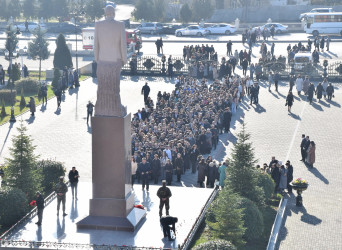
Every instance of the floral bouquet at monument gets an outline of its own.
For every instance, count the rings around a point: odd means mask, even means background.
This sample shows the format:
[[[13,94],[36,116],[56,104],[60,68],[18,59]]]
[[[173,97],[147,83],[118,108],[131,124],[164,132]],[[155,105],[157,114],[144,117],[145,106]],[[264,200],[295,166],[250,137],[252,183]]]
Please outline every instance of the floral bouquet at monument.
[[[297,180],[292,181],[292,185],[306,187],[308,186],[308,182],[304,179],[300,178],[295,179]]]
[[[35,206],[37,205],[36,200],[34,200],[30,202],[30,206],[34,207]]]

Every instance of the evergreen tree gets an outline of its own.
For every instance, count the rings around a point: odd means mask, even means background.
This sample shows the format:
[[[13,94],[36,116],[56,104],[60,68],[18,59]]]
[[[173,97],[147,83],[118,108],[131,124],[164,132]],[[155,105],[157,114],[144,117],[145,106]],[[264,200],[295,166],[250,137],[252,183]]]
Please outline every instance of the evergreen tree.
[[[194,21],[199,21],[202,19],[206,19],[210,17],[213,13],[214,10],[212,5],[211,4],[211,0],[194,0],[192,5],[192,9],[193,17]]]
[[[150,21],[154,20],[155,14],[154,2],[151,0],[138,0],[138,2],[136,3],[134,11],[132,13],[133,17],[138,20],[143,19],[146,21]]]
[[[42,17],[47,20],[52,17],[53,10],[52,5],[52,0],[39,0],[39,2],[38,17],[40,18]]]
[[[216,237],[222,239],[227,240],[231,242],[236,246],[240,246],[245,243],[243,238],[245,230],[244,226],[243,216],[244,208],[241,208],[240,205],[242,198],[236,193],[232,192],[232,190],[225,187],[219,194],[215,201],[212,204],[207,214],[212,215],[206,220],[207,224],[211,229],[212,234]]]
[[[0,7],[1,5],[0,12],[0,18],[7,20],[8,18],[7,5],[7,1],[5,0],[0,0]]]
[[[165,0],[154,0],[154,6],[155,16],[155,20],[159,21],[163,21],[164,17],[165,9]]]
[[[26,193],[29,199],[34,197],[36,191],[40,190],[41,177],[38,170],[36,166],[38,157],[34,155],[34,151],[36,147],[32,144],[32,140],[30,136],[26,134],[27,129],[24,125],[22,119],[18,128],[19,135],[14,136],[12,141],[13,145],[10,149],[11,158],[6,158],[5,163],[7,167],[5,170],[5,181],[6,185],[7,185],[21,189],[25,193]]]
[[[65,38],[63,34],[59,34],[56,41],[57,46],[54,55],[54,61],[53,59],[54,68],[57,68],[62,70],[65,66],[70,67],[74,66],[73,65],[70,51],[66,44]]]
[[[49,58],[50,54],[48,47],[49,44],[44,37],[45,33],[42,29],[41,29],[40,24],[37,29],[32,33],[35,37],[33,41],[34,42],[29,42],[28,47],[28,53],[32,58],[34,60],[38,59],[39,61],[39,81],[40,83],[41,73],[41,61]]]
[[[25,0],[23,4],[23,16],[27,19],[34,19],[32,18],[36,17],[36,11],[35,0]]]
[[[20,106],[21,109],[25,107],[26,107],[26,102],[24,94],[24,90],[22,87],[21,91],[21,95]]]
[[[191,20],[192,16],[192,12],[188,4],[186,3],[182,5],[180,12],[180,16],[181,20],[185,23],[187,23]]]
[[[60,17],[64,18],[68,16],[69,15],[69,11],[68,7],[67,0],[52,0],[51,3],[53,7],[52,10],[52,16],[56,17]]]
[[[96,18],[98,19],[104,16],[104,9],[103,11],[104,1],[102,0],[89,0],[86,5],[85,8],[85,12],[87,17],[91,19],[91,20],[95,22]]]
[[[12,0],[10,1],[9,2],[7,10],[8,14],[8,15],[13,17],[14,19],[20,17],[21,9],[21,5],[19,0]]]
[[[20,80],[21,78],[21,71],[18,64],[13,64],[12,67],[10,74],[10,78],[12,79],[13,84],[15,83],[13,82]]]
[[[18,43],[18,40],[15,27],[12,25],[8,25],[6,29],[7,36],[5,46],[6,50],[8,50],[10,56],[5,58],[6,60],[10,60],[10,58],[13,58],[13,53],[15,50]],[[9,74],[8,84],[7,86],[8,88],[12,88],[13,87],[12,70],[10,71]],[[12,68],[13,70],[13,65],[12,63]]]
[[[6,116],[7,114],[5,108],[5,102],[3,98],[1,101],[2,106],[0,115],[1,117],[2,118]]]
[[[249,143],[250,135],[246,131],[244,122],[242,128],[238,135],[238,139],[232,151],[232,158],[227,179],[226,180],[226,184],[230,189],[244,197],[245,197],[255,202],[259,205],[263,205],[265,200],[265,196],[262,188],[257,185],[258,181],[257,176],[257,170],[253,167],[256,163],[254,156],[254,150],[250,141]]]

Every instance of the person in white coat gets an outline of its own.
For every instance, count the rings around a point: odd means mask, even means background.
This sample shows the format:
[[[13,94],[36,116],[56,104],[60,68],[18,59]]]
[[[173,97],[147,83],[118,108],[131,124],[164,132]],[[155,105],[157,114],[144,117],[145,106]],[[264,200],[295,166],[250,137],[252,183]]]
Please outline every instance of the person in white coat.
[[[298,95],[301,95],[301,91],[303,90],[303,83],[304,81],[302,77],[300,76],[302,75],[298,75],[297,79],[296,80],[296,86],[298,93]]]

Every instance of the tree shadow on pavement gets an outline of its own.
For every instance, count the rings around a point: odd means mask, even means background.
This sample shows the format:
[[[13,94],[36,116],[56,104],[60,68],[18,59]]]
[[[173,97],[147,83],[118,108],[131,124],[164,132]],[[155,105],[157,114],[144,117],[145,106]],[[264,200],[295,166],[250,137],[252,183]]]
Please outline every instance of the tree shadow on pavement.
[[[10,133],[12,128],[13,128],[13,123],[12,122],[8,123],[10,124],[9,127],[7,134],[3,142],[3,143],[0,153],[0,157],[2,153],[5,146]]]

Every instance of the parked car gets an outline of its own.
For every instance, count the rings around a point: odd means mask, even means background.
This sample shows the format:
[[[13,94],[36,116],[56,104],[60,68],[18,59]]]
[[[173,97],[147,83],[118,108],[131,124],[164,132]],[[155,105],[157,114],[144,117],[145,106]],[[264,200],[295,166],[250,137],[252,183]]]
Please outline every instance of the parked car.
[[[177,25],[171,24],[173,25],[169,25],[163,26],[163,28],[162,33],[165,34],[175,34],[175,32],[177,29],[181,29],[185,27],[184,25]]]
[[[265,28],[269,30],[271,29],[272,25],[275,27],[275,33],[278,34],[284,33],[288,32],[288,27],[289,26],[278,23],[267,23],[267,24],[260,26],[259,25],[260,30],[263,31],[264,29]],[[258,27],[254,27],[256,28],[253,28],[253,30],[257,28],[258,28]]]
[[[45,24],[40,24],[36,22],[28,22],[28,30],[31,32],[37,29],[39,25],[40,25],[40,26],[42,30],[46,30],[46,28]],[[21,23],[21,24],[16,25],[18,29],[22,32],[25,32],[26,30],[25,23]]]
[[[207,28],[209,32],[209,34],[222,34],[229,35],[236,32],[236,30],[235,26],[229,25],[231,24],[227,24],[221,23],[223,24],[217,24]]]
[[[178,29],[175,31],[175,35],[179,37],[180,36],[205,36],[209,34],[209,31],[207,29],[200,27],[202,26],[196,25],[192,25],[182,29]]]
[[[145,22],[147,23],[143,23],[138,26],[137,29],[142,33],[154,35],[155,34],[161,33],[163,29],[163,25],[161,23],[153,22]]]
[[[305,13],[300,14],[299,19],[301,20],[307,16],[307,14],[316,13],[328,13],[333,12],[333,9],[331,8],[315,8],[310,11]]]
[[[76,27],[73,23],[69,22],[62,22],[64,23],[59,23],[55,25],[48,28],[48,32],[53,33],[73,33],[78,32],[76,33],[81,33],[82,30],[81,30],[80,26],[76,25]]]

